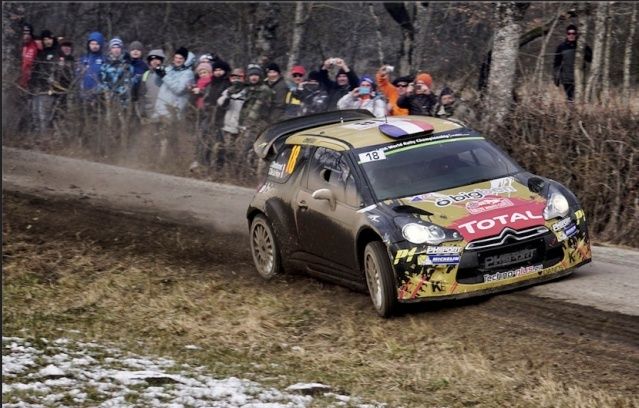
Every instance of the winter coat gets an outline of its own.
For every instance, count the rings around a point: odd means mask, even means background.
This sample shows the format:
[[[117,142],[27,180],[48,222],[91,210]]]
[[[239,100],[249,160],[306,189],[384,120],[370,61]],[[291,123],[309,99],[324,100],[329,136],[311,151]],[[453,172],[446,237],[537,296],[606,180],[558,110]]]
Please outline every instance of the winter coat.
[[[376,82],[380,91],[384,94],[390,106],[390,115],[408,115],[408,109],[397,106],[397,100],[399,96],[397,89],[388,79],[388,76],[382,76],[379,72],[376,75]]]
[[[301,109],[300,116],[323,112],[327,110],[329,96],[327,91],[326,91],[318,84],[305,84],[301,89],[297,89],[292,92],[293,96],[301,101]]]
[[[337,104],[338,109],[342,110],[347,109],[364,109],[369,111],[374,114],[378,118],[383,118],[386,114],[386,102],[382,97],[375,95],[377,96],[366,98],[356,97],[349,93],[348,93],[339,100]]]
[[[36,42],[32,40],[28,43],[23,45],[22,48],[21,75],[19,80],[19,84],[21,87],[26,89],[29,84],[34,63],[35,63],[39,50],[38,46]]]
[[[556,48],[553,64],[553,68],[554,80],[556,85],[563,84],[574,84],[574,67],[577,43],[576,41],[572,42],[564,41]],[[592,62],[592,50],[587,44],[584,53],[584,69],[586,62]]]
[[[93,32],[88,36],[87,43],[87,54],[81,57],[76,75],[81,75],[82,79],[81,86],[81,97],[91,100],[99,83],[101,66],[106,61],[102,51],[104,47],[105,40],[102,34],[98,32]],[[90,41],[97,41],[100,45],[100,50],[97,52],[91,52],[88,45]]]
[[[61,52],[57,57],[56,67],[54,75],[55,82],[53,86],[56,93],[62,94],[66,94],[70,92],[73,85],[74,79],[75,58],[71,55],[63,55]]]
[[[434,110],[434,116],[440,118],[446,119],[448,118],[457,119],[465,123],[472,122],[476,119],[475,113],[466,103],[456,98],[452,104],[446,105],[437,104]]]
[[[285,114],[284,118],[286,119],[301,116],[302,104],[301,100],[294,96],[294,94],[296,87],[291,87],[288,91],[285,97]]]
[[[131,87],[134,74],[134,69],[123,55],[116,58],[109,56],[106,61],[102,65],[100,71],[100,82],[97,90],[107,98],[112,99],[120,103],[122,107],[126,107],[130,101],[131,97]]]
[[[437,97],[431,93],[432,94],[419,94],[403,95],[398,98],[397,103],[397,107],[408,109],[410,115],[422,115],[433,116],[434,107],[437,103]]]
[[[348,80],[349,81],[347,85],[343,86],[338,85],[337,82],[329,79],[328,69],[323,69],[323,66],[319,69],[320,77],[319,81],[321,86],[326,90],[328,97],[326,110],[330,111],[337,110],[337,102],[345,95],[353,89],[359,87],[359,78],[351,68],[347,74]]]
[[[239,134],[240,130],[239,126],[240,114],[241,110],[246,98],[246,90],[243,83],[242,83],[232,85],[224,90],[217,101],[218,109],[219,112],[224,112],[223,126],[221,130],[234,134]]]
[[[163,81],[161,76],[156,73],[155,70],[147,70],[142,77],[139,92],[139,99],[142,103],[142,114],[148,118],[152,117],[159,92],[161,86]]]
[[[58,45],[56,40],[54,39],[53,45],[38,52],[28,85],[32,93],[39,94],[53,93],[53,85],[55,81],[54,75],[56,70],[58,50]]]
[[[207,115],[207,119],[211,126],[220,127],[224,121],[225,112],[218,108],[217,102],[224,90],[232,85],[226,72],[222,77],[218,77],[212,76],[212,80],[205,97],[205,104]]]
[[[270,115],[270,119],[271,123],[274,123],[284,119],[285,113],[286,96],[289,91],[288,87],[284,78],[280,76],[276,82],[270,83],[267,78],[264,83],[274,92],[273,103],[271,109]]]
[[[271,123],[269,115],[273,101],[274,93],[268,86],[262,83],[255,84],[246,84],[246,98],[240,113],[240,126],[253,127],[257,133]]]
[[[189,51],[187,62],[183,65],[177,68],[174,66],[168,67],[158,94],[153,115],[154,119],[163,118],[171,118],[173,114],[176,114],[178,119],[181,119],[189,101],[189,86],[194,83],[194,76],[191,66],[196,57]]]
[[[142,77],[149,67],[146,62],[141,59],[130,59],[130,63],[133,68],[134,72],[133,77],[131,83],[131,91],[132,101],[136,101],[139,100],[139,92],[142,80]]]

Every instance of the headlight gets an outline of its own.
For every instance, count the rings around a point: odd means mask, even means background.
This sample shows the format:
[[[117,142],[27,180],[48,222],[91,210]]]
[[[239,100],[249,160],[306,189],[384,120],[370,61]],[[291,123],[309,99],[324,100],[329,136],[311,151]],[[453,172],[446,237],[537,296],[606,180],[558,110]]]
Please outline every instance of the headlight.
[[[558,217],[564,217],[568,215],[569,211],[569,205],[568,201],[564,195],[560,193],[557,189],[551,188],[549,197],[547,201],[547,204],[543,212],[544,219],[549,220]]]
[[[417,223],[407,223],[402,229],[402,233],[405,239],[414,244],[421,244],[426,243],[434,245],[437,245],[446,240],[446,235],[444,230],[436,225],[425,226]]]

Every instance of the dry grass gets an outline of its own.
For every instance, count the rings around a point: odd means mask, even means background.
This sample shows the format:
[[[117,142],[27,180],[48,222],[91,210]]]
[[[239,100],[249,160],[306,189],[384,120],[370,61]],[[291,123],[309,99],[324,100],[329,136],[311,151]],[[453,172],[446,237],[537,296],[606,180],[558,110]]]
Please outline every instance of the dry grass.
[[[389,407],[538,406],[636,406],[639,400],[622,384],[612,390],[596,386],[598,378],[578,378],[583,372],[562,377],[544,353],[564,353],[539,347],[540,338],[504,338],[511,328],[485,338],[504,323],[484,317],[471,306],[466,310],[435,310],[422,314],[409,314],[389,321],[376,318],[367,296],[304,277],[293,276],[274,282],[263,282],[255,275],[246,252],[241,248],[228,247],[229,237],[211,237],[212,243],[201,243],[199,233],[179,235],[184,231],[170,227],[124,234],[122,228],[141,228],[127,219],[120,220],[122,225],[105,227],[98,240],[93,238],[98,232],[86,232],[75,239],[78,229],[92,228],[93,223],[78,224],[87,213],[72,214],[67,211],[35,212],[23,203],[14,203],[5,197],[3,298],[4,335],[18,334],[29,338],[53,337],[59,328],[80,330],[82,339],[113,340],[134,352],[155,353],[197,365],[204,365],[219,376],[236,375],[280,387],[299,381],[322,382],[359,396],[389,403]],[[514,341],[514,354],[502,353],[493,343]],[[50,216],[57,214],[65,219],[66,227],[60,229]],[[188,250],[196,244],[203,247],[196,257]],[[99,221],[110,225],[115,221],[98,215]],[[201,350],[185,350],[188,344],[200,345]],[[156,242],[144,243],[152,235]],[[180,239],[183,250],[175,244]]]

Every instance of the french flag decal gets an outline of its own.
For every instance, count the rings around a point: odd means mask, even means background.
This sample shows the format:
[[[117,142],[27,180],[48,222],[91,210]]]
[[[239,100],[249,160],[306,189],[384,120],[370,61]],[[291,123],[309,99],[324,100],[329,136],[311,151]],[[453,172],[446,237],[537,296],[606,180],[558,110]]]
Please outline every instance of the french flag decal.
[[[434,129],[432,125],[426,122],[415,120],[399,120],[379,125],[379,130],[385,135],[394,138],[399,138],[417,133],[432,132]]]

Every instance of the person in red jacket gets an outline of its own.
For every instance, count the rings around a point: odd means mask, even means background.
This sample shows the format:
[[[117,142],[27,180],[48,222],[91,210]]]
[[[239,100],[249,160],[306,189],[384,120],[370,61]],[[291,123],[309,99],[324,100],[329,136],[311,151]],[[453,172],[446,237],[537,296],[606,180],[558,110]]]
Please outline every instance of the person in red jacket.
[[[22,39],[21,69],[21,73],[19,81],[20,88],[26,89],[30,80],[32,71],[37,54],[40,48],[34,38],[33,33],[33,28],[29,23],[23,24]]]

